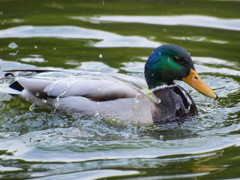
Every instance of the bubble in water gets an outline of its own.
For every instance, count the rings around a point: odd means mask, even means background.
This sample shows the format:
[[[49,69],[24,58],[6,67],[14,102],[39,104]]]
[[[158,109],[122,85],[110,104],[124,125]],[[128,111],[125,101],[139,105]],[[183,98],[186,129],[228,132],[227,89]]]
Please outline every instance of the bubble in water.
[[[8,46],[9,48],[14,49],[18,48],[18,46],[15,42],[11,42]]]

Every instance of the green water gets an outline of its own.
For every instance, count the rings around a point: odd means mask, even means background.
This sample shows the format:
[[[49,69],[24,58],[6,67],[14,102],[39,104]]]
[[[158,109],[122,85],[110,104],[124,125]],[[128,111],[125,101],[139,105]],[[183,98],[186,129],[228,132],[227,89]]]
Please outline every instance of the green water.
[[[172,43],[183,47],[190,52],[197,70],[202,78],[219,96],[218,105],[212,100],[201,95],[182,82],[177,82],[188,91],[196,102],[199,112],[199,117],[182,123],[172,123],[149,127],[138,127],[131,125],[123,126],[102,121],[100,118],[84,119],[77,114],[67,115],[62,112],[55,113],[35,107],[19,98],[9,96],[5,94],[0,93],[0,179],[29,179],[33,178],[48,179],[218,179],[229,179],[240,178],[240,95],[239,91],[240,73],[239,53],[240,41],[240,1],[212,1],[208,0],[182,1],[175,0],[167,1],[93,1],[60,1],[0,0],[0,75],[3,70],[15,68],[46,67],[69,69],[97,70],[109,72],[118,72],[143,78],[143,69],[145,61],[154,48],[165,43]]]

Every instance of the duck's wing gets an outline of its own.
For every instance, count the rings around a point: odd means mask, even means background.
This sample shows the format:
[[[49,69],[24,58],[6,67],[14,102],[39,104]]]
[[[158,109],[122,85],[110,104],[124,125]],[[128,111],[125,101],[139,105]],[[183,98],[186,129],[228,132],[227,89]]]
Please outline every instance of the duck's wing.
[[[133,98],[140,93],[136,90],[142,86],[137,86],[136,83],[138,80],[128,76],[131,80],[127,81],[127,76],[124,76],[124,78],[120,79],[120,75],[111,75],[104,73],[99,73],[74,71],[70,73],[67,71],[60,72],[59,70],[47,70],[39,69],[30,71],[28,70],[16,70],[19,72],[30,72],[39,73],[34,75],[21,77],[14,77],[11,79],[12,83],[9,86],[10,89],[20,92],[24,90],[39,98],[44,98],[42,99],[51,98],[55,98],[59,97],[62,98],[70,96],[82,96],[90,99],[96,101],[104,101],[117,99],[122,98]],[[61,77],[59,79],[59,73],[61,73]],[[57,77],[53,77],[57,74],[58,73]],[[143,81],[140,83],[144,84]]]
[[[56,81],[44,89],[44,92],[53,97],[58,97],[62,98],[72,96],[81,96],[96,101],[104,101],[117,99],[122,98],[134,98],[139,93],[130,86],[124,83],[122,83],[118,81],[107,80],[101,79],[85,79],[80,78],[78,79],[64,79]]]

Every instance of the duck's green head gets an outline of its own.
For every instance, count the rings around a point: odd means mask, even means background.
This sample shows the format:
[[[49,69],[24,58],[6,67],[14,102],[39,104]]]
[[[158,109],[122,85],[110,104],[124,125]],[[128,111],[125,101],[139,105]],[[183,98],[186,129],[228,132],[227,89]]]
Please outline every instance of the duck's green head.
[[[174,84],[174,80],[182,80],[191,86],[204,95],[212,98],[217,99],[217,96],[215,92],[203,82],[197,73],[195,69],[190,55],[184,48],[174,45],[169,44],[165,44],[157,48],[152,52],[147,61],[145,67],[145,77],[148,85],[150,89],[163,85],[169,85]]]

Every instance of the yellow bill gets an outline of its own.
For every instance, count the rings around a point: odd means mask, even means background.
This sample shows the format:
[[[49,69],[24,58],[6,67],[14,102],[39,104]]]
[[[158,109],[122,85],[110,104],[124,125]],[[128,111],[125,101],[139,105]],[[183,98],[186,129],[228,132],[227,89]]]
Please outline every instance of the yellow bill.
[[[195,89],[202,94],[208,97],[212,98],[216,100],[218,97],[216,93],[208,86],[202,81],[198,74],[195,70],[191,69],[190,72],[190,74],[186,77],[182,79],[183,81]]]

